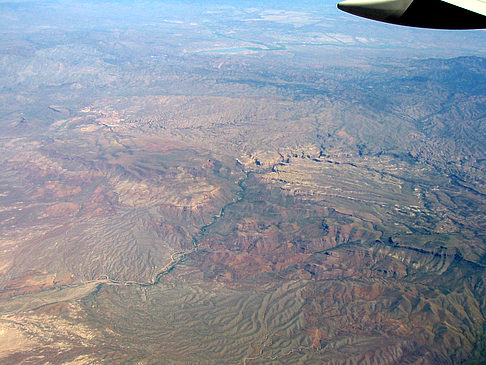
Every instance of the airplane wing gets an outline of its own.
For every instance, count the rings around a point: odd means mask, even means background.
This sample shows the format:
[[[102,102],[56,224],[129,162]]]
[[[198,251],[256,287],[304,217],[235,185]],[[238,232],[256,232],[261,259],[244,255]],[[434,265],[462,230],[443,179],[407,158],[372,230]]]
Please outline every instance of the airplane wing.
[[[486,0],[346,0],[338,3],[338,8],[349,13],[371,19],[395,24],[412,26],[417,27],[443,29],[477,29],[486,28]]]
[[[486,16],[486,0],[442,0],[442,1],[470,11],[481,15]]]

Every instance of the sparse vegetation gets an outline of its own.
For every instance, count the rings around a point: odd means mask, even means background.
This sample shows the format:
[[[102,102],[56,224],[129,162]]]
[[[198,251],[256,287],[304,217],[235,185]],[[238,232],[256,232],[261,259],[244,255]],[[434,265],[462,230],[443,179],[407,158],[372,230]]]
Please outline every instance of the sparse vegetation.
[[[234,12],[225,8],[226,17],[203,13],[201,22],[176,22],[183,15],[192,19],[191,10],[174,13],[155,26],[134,9],[133,27],[114,30],[111,22],[94,29],[60,18],[59,29],[44,28],[33,18],[31,30],[13,26],[9,17],[19,11],[11,4],[0,4],[10,32],[0,39],[0,360],[3,364],[34,363],[237,363],[241,364],[280,363],[458,363],[485,359],[486,190],[485,185],[486,60],[479,57],[446,58],[440,49],[434,58],[408,60],[399,58],[407,44],[395,39],[368,41],[333,33],[315,20],[316,13]],[[387,41],[403,50],[385,60]],[[331,49],[343,58],[339,61],[324,52]],[[111,21],[121,24],[114,5]],[[429,35],[416,42],[427,45]],[[95,13],[96,6],[81,11]]]

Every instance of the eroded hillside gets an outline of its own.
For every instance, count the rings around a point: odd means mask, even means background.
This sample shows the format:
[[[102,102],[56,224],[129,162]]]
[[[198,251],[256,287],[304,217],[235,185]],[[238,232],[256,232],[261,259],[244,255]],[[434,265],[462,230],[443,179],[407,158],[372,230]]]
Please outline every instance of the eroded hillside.
[[[278,27],[261,41],[249,42],[252,27],[243,29],[239,37],[228,31],[229,25],[210,12],[201,24],[165,20],[154,34],[151,23],[114,31],[44,30],[28,33],[12,30],[2,44],[0,152],[0,363],[49,363],[84,364],[113,363],[160,364],[207,363],[264,364],[317,363],[448,364],[481,361],[485,358],[486,265],[485,236],[486,61],[482,57],[387,59],[375,55],[378,44],[315,31],[314,15],[246,11],[232,16],[257,17]],[[319,65],[313,57],[331,49],[345,58],[340,66],[328,54]],[[294,31],[302,32],[302,44],[291,37]],[[361,55],[356,59],[349,55],[351,44]],[[298,17],[299,28],[283,22]]]

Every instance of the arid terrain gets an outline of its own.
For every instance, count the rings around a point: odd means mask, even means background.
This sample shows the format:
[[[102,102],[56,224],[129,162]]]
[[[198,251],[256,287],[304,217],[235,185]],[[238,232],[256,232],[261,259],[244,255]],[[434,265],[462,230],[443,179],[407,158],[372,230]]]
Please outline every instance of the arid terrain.
[[[0,363],[9,364],[477,364],[486,360],[486,57],[484,32],[435,33],[376,25],[330,18],[330,6],[317,10],[307,3],[301,11],[238,6],[173,4],[136,6],[113,2],[85,5],[49,3],[32,14],[28,2],[1,3],[0,77]],[[413,45],[407,37],[425,33]],[[373,31],[383,29],[382,35],[371,38]]]

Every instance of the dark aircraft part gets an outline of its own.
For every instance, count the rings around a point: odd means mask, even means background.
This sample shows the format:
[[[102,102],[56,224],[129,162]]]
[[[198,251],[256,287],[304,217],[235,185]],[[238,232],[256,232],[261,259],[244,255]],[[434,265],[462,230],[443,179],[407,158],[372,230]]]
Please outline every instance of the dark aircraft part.
[[[442,29],[477,29],[486,28],[486,16],[480,14],[449,3],[442,0],[347,0],[338,4],[338,8],[349,13],[371,19],[396,24],[416,27]]]

